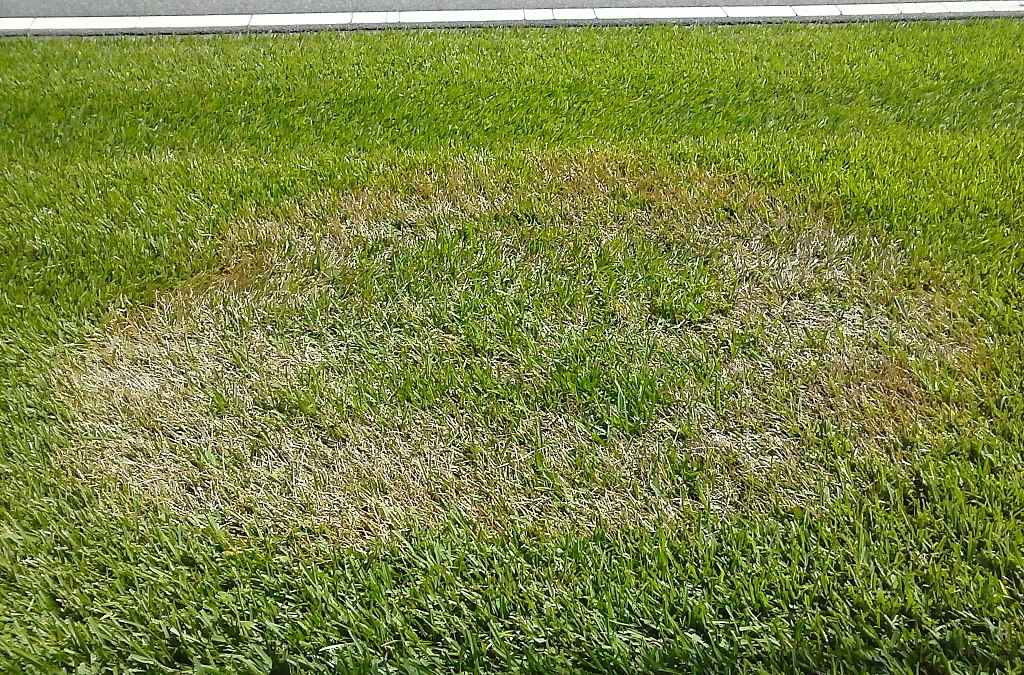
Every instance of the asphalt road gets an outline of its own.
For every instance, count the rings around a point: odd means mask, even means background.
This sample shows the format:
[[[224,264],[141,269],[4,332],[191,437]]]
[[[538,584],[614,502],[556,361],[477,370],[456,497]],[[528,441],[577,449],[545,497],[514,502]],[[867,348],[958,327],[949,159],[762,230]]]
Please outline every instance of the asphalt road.
[[[1024,16],[1024,0],[951,0],[944,2],[913,0],[0,0],[0,36],[39,35],[184,33],[417,27],[578,25],[587,24],[622,25],[658,22],[701,23],[753,23],[787,21],[844,21],[973,18],[985,16]]]
[[[0,17],[181,15],[280,13],[398,11],[435,10],[559,8],[593,7],[726,6],[812,5],[827,0],[183,0],[0,0]],[[880,3],[894,0],[855,0],[861,3]]]

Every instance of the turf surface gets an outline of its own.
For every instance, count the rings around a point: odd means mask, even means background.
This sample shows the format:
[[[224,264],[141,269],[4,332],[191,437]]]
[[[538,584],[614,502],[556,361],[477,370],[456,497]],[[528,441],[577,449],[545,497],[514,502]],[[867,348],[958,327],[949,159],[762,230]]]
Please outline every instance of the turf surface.
[[[14,40],[0,41],[0,541],[0,670],[56,670],[681,672],[784,671],[984,672],[1013,669],[1024,651],[1022,446],[1024,442],[1024,162],[1024,25],[1011,21],[899,25],[460,31],[197,38]]]

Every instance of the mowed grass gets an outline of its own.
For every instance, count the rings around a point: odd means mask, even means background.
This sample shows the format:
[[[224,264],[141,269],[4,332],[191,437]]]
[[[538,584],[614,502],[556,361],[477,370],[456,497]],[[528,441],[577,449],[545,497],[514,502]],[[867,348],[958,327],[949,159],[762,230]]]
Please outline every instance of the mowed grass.
[[[1024,466],[1024,168],[1024,24],[984,23],[697,29],[513,30],[191,38],[0,41],[0,443],[0,669],[13,671],[468,672],[986,672],[1014,670],[1024,653]]]

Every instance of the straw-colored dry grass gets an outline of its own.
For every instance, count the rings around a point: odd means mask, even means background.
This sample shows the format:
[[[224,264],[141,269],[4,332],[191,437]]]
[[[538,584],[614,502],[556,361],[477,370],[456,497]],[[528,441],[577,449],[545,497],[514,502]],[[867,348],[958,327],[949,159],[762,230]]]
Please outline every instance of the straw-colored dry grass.
[[[252,530],[313,529],[350,543],[386,535],[413,522],[437,523],[457,511],[494,530],[511,520],[545,530],[676,518],[693,508],[736,509],[768,500],[806,501],[827,478],[830,452],[867,453],[898,458],[902,439],[926,433],[943,405],[923,387],[920,374],[934,367],[965,368],[978,353],[944,291],[925,292],[897,285],[904,262],[895,243],[867,242],[837,230],[825,215],[799,211],[733,177],[592,155],[581,159],[535,159],[512,171],[491,162],[469,163],[411,177],[391,177],[271,220],[238,224],[220,270],[113,319],[62,370],[61,390],[74,411],[70,462],[87,480],[165,503],[186,518],[201,520],[212,509],[224,521]]]

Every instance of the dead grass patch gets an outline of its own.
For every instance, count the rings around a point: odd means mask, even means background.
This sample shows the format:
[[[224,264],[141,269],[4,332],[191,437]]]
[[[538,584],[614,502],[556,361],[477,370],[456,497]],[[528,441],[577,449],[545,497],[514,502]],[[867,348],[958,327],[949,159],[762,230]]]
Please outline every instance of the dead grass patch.
[[[535,159],[510,169],[493,161],[468,162],[410,177],[382,176],[380,183],[308,204],[286,219],[240,223],[228,238],[223,269],[114,318],[61,368],[58,385],[74,417],[66,461],[88,481],[166,504],[187,519],[203,520],[209,512],[248,531],[314,530],[354,544],[384,536],[415,523],[439,523],[457,511],[497,530],[512,522],[545,530],[677,518],[696,506],[730,510],[768,501],[803,501],[822,477],[830,448],[886,456],[908,437],[925,434],[943,408],[909,367],[915,360],[956,368],[979,349],[943,294],[900,288],[900,249],[838,231],[825,217],[793,209],[733,177],[595,155],[582,158]]]

